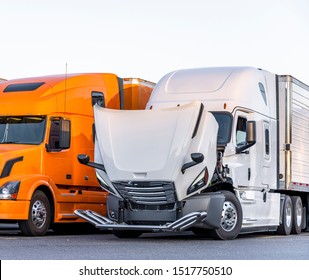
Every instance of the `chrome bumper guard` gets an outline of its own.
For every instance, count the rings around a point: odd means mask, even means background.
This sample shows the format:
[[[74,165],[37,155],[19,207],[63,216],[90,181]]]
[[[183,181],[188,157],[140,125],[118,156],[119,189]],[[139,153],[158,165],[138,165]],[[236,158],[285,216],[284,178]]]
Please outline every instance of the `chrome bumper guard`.
[[[132,230],[151,231],[155,232],[157,231],[170,232],[174,232],[183,231],[191,227],[197,223],[203,222],[203,221],[207,216],[207,212],[203,211],[204,212],[194,212],[190,213],[171,223],[167,223],[163,225],[132,225],[124,223],[123,224],[119,224],[93,211],[89,210],[81,210],[79,209],[74,211],[75,214],[81,218],[82,218],[89,222],[99,229],[114,230]]]

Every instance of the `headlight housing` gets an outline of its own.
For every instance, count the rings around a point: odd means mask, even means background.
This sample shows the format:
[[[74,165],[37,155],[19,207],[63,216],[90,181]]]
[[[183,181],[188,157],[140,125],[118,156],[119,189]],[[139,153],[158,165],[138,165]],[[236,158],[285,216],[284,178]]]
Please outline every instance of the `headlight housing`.
[[[112,194],[117,195],[117,192],[116,194],[115,190],[108,186],[108,185],[102,177],[97,171],[96,174],[96,175],[102,189]]]
[[[209,175],[207,167],[205,167],[205,168],[199,175],[187,190],[187,195],[188,195],[200,189],[206,185],[208,181],[209,177]]]
[[[11,181],[4,184],[0,187],[0,199],[16,200],[17,196],[19,189],[20,185],[20,181]]]

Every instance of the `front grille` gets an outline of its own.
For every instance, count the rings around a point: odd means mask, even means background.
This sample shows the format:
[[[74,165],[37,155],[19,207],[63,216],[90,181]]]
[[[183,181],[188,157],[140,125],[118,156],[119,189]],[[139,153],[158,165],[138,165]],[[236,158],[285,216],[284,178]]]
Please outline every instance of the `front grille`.
[[[160,211],[175,210],[176,208],[174,207],[176,207],[175,203],[165,204],[157,205],[153,205],[139,204],[131,203],[130,205],[132,210],[137,210]]]
[[[175,188],[173,183],[169,182],[146,182],[130,181],[128,182],[113,182],[114,185],[122,196],[132,204],[153,205],[159,205],[174,204],[176,200]]]

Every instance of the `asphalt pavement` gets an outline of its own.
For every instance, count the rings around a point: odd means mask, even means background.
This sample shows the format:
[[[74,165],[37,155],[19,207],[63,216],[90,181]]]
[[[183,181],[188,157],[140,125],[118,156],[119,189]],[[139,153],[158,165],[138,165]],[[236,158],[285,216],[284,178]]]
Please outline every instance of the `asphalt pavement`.
[[[46,236],[40,237],[26,237],[21,235],[17,225],[0,224],[0,259],[5,260],[139,260],[163,260],[167,259],[174,260],[289,260],[309,260],[309,232],[305,232],[299,235],[280,236],[269,233],[252,234],[240,235],[237,239],[228,241],[219,241],[206,238],[198,237],[190,232],[185,232],[176,234],[160,233],[143,234],[141,237],[134,239],[120,239],[109,233],[103,232],[99,234],[85,234],[57,235],[53,231],[49,231]]]

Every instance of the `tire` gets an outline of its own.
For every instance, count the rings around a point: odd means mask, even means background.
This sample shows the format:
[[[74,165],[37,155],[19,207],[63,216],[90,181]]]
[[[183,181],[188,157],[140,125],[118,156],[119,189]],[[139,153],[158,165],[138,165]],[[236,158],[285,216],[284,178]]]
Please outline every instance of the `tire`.
[[[23,234],[29,236],[42,236],[45,234],[49,227],[51,219],[51,214],[50,203],[47,197],[44,192],[40,191],[35,191],[30,203],[29,213],[28,216],[28,220],[19,221],[19,227],[22,233]]]
[[[282,221],[277,230],[277,233],[281,235],[288,235],[291,233],[293,222],[293,210],[292,201],[290,196],[286,195],[284,201],[283,206],[282,217]]]
[[[293,217],[292,222],[293,220],[292,225],[291,233],[296,234],[300,234],[302,230],[303,212],[303,206],[301,198],[298,196],[293,196],[291,197],[292,203],[292,213]]]
[[[144,233],[140,231],[128,230],[124,230],[122,231],[113,231],[113,234],[117,237],[122,239],[123,238],[137,238]]]
[[[223,205],[220,228],[210,231],[211,236],[215,239],[222,240],[228,240],[235,239],[238,235],[241,229],[242,223],[242,218],[243,218],[241,205],[239,201],[236,196],[232,192],[226,191],[221,191],[225,196],[225,200]]]

